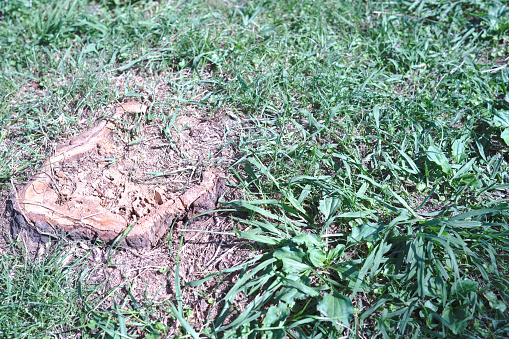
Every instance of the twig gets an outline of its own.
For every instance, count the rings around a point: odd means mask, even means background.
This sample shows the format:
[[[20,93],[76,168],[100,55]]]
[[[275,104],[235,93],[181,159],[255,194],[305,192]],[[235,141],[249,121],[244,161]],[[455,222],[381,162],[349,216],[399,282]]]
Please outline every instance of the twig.
[[[50,164],[51,175],[45,172],[46,171],[41,172],[43,173],[49,177],[51,177],[50,178],[52,182],[55,187],[55,188],[58,193],[60,199],[63,200],[63,196],[55,179],[54,178],[54,170],[52,165],[50,162],[49,166]]]
[[[206,267],[212,266],[213,267],[224,258],[224,257],[235,249],[238,248],[238,245],[235,245],[235,246],[231,248],[222,254],[219,258],[214,261],[214,263]]]
[[[175,230],[189,232],[194,232],[209,233],[223,235],[235,236],[236,234],[232,232],[223,232],[204,230],[199,230],[187,229],[179,228]]]
[[[213,256],[205,265],[206,268],[209,267],[209,266],[213,260],[214,260],[218,253],[220,249],[223,242],[223,240],[221,240]]]
[[[151,266],[146,266],[133,268],[126,271],[127,272],[138,271],[145,270],[149,269],[160,270],[167,268],[167,267],[162,266],[158,266],[150,265]],[[142,274],[140,273],[136,275],[138,276]]]
[[[183,249],[197,237],[200,235],[203,235],[203,233],[196,233],[191,239],[187,240],[185,244],[181,247],[178,253],[179,253],[179,256],[181,252],[182,254]]]
[[[501,70],[507,67],[509,64],[505,64],[505,65],[495,68],[481,71],[480,73],[485,73],[490,72],[488,73],[493,73],[497,71]]]
[[[453,68],[450,72],[443,75],[436,86],[435,87],[435,91],[436,93],[437,89],[440,85],[443,80],[447,75],[451,75],[455,73],[458,69],[462,67],[465,62],[465,59],[463,59],[463,61],[457,67]],[[438,98],[437,97],[437,94],[436,94],[434,99]]]
[[[193,168],[192,172],[189,178],[188,179],[188,185],[190,184],[195,173],[198,167],[202,165],[202,161],[201,160],[196,163],[196,164]]]
[[[391,15],[403,17],[409,17],[417,20],[421,18],[410,15],[407,15],[403,14],[393,13],[378,11],[374,11],[371,13],[376,14],[378,14]],[[424,20],[436,23],[440,23],[440,22],[433,20],[425,18],[424,19]]]
[[[143,255],[139,253],[135,250],[131,248],[127,247],[126,249],[132,254],[139,258],[143,258]]]

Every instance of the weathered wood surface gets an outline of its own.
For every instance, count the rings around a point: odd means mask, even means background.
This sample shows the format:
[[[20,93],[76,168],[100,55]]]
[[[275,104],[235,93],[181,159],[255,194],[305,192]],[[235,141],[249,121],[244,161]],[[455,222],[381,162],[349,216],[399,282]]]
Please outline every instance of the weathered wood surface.
[[[40,241],[47,241],[49,237],[64,233],[73,238],[100,239],[108,243],[114,241],[117,237],[125,235],[125,242],[130,246],[137,248],[154,246],[174,222],[176,218],[191,217],[197,214],[214,208],[219,195],[224,191],[224,178],[212,171],[204,172],[201,184],[191,188],[178,197],[164,202],[150,213],[137,221],[134,225],[128,225],[125,218],[112,212],[98,204],[96,197],[83,197],[75,198],[71,207],[67,204],[59,204],[59,192],[55,191],[52,186],[53,168],[57,167],[59,163],[81,156],[95,149],[100,142],[109,135],[115,127],[113,120],[103,120],[96,126],[86,131],[72,140],[69,144],[59,147],[34,176],[13,199],[10,209],[11,219],[11,230],[14,236],[22,228],[28,228],[30,233]],[[139,103],[133,102],[112,106],[112,118],[119,118],[126,113],[146,113],[147,107]],[[123,234],[129,229],[128,235]]]

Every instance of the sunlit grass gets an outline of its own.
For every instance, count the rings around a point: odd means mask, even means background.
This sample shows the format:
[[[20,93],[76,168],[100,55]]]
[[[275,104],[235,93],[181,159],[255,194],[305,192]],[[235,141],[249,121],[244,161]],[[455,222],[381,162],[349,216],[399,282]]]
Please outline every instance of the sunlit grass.
[[[296,337],[384,336],[448,337],[452,336],[505,337],[509,328],[507,313],[509,297],[507,286],[508,212],[509,74],[509,8],[501,1],[410,2],[268,1],[216,1],[158,2],[17,0],[0,3],[0,94],[4,104],[0,109],[0,182],[23,181],[60,140],[76,133],[102,116],[102,108],[125,97],[141,97],[135,88],[120,90],[113,84],[117,76],[159,77],[172,85],[173,92],[156,104],[167,107],[197,103],[208,112],[228,109],[245,121],[238,147],[241,158],[232,169],[246,198],[226,204],[250,213],[239,236],[260,243],[265,254],[231,272],[241,272],[238,282],[224,299],[220,313],[205,326],[205,334],[212,337]],[[136,325],[126,325],[139,310],[129,303],[96,313],[76,313],[75,320],[93,333],[134,335]],[[182,331],[197,336],[186,322],[181,304],[167,308],[183,325]],[[149,319],[138,327],[147,333],[167,333],[163,325]],[[249,295],[251,302],[242,313],[231,308],[237,295]],[[164,110],[157,110],[147,121],[168,121]],[[41,313],[32,322],[50,323],[53,319]],[[144,93],[142,99],[155,104],[154,96]],[[65,271],[70,281],[78,277]]]

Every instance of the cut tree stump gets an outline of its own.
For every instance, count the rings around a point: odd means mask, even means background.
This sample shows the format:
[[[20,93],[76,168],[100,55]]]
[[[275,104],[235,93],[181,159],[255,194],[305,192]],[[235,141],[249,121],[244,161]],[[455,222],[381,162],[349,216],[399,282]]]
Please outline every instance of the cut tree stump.
[[[108,204],[121,203],[129,206],[122,209],[128,211],[122,214],[109,206],[100,197],[89,194],[85,188],[94,184],[84,182],[83,178],[73,178],[66,174],[66,180],[72,183],[73,190],[59,188],[58,180],[62,177],[62,170],[66,164],[99,149],[115,128],[114,121],[129,113],[145,113],[148,107],[136,102],[132,102],[112,106],[112,120],[105,120],[73,139],[66,145],[59,147],[34,176],[13,198],[8,210],[11,217],[11,231],[13,236],[17,235],[22,228],[27,228],[29,233],[39,241],[46,242],[51,237],[63,233],[74,239],[100,239],[109,244],[121,236],[130,247],[139,248],[154,246],[176,221],[192,217],[215,208],[218,198],[224,191],[224,178],[217,172],[209,170],[203,172],[201,184],[190,188],[178,196],[166,197],[158,190],[148,191],[144,186],[138,187],[129,180],[127,174],[123,176],[121,170],[108,168],[111,185],[117,185],[116,196],[110,195]],[[130,190],[131,198],[127,204],[122,194],[125,190]],[[146,197],[133,199],[132,195],[138,193]],[[104,166],[94,170],[106,172]],[[101,191],[100,187],[94,187],[97,191]],[[135,220],[130,219],[130,215],[134,215]],[[143,213],[136,210],[143,209]]]

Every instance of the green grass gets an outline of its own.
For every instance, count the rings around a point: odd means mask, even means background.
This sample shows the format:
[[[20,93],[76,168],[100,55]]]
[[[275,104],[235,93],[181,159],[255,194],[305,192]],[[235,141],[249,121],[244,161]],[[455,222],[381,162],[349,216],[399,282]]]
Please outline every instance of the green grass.
[[[80,301],[81,297],[80,293],[92,293],[93,289],[89,288],[79,291],[80,273],[85,259],[72,260],[72,252],[64,251],[61,246],[54,247],[42,257],[32,260],[24,247],[14,245],[0,259],[0,321],[1,325],[0,332],[1,337],[29,338],[34,337],[54,337],[60,334],[65,335],[81,324],[86,317]]]
[[[263,254],[228,273],[240,274],[238,281],[224,299],[218,316],[210,320],[203,334],[213,337],[309,338],[350,336],[415,337],[504,337],[508,336],[508,221],[509,67],[509,8],[501,1],[395,1],[391,2],[349,1],[185,1],[179,2],[69,1],[1,1],[0,5],[0,93],[3,104],[0,113],[0,181],[23,181],[59,141],[82,130],[84,121],[90,124],[103,113],[97,110],[120,98],[142,96],[152,104],[172,108],[182,105],[200,105],[210,114],[225,108],[246,121],[238,147],[242,157],[230,171],[239,178],[245,199],[225,204],[249,212],[250,218],[238,221],[238,236],[259,243]],[[172,84],[173,91],[160,100],[131,87],[119,92],[112,84],[116,77],[127,74],[158,78]],[[102,312],[109,335],[128,334],[122,314],[130,320],[133,303],[125,302],[123,311],[116,306]],[[182,305],[167,308],[191,334]],[[251,301],[241,312],[233,303],[239,295],[248,295]],[[89,312],[74,316],[80,324],[95,323]],[[166,121],[172,118],[157,110],[146,120]],[[140,327],[147,333],[165,332],[150,322]],[[42,312],[31,323],[51,323],[51,316]],[[33,325],[19,323],[20,333]],[[25,295],[20,300],[30,301],[33,297]]]

